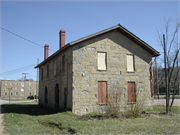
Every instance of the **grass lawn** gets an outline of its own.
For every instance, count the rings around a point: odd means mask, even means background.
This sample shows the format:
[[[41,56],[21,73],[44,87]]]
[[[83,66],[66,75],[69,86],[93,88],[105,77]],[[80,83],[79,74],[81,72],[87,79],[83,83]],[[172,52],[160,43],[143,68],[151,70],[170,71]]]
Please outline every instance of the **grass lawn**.
[[[173,107],[173,113],[168,115],[162,114],[156,114],[161,112],[161,113],[165,111],[165,106],[156,106],[152,109],[145,110],[148,112],[153,112],[148,114],[144,114],[136,118],[123,118],[119,119],[115,118],[99,117],[91,117],[96,115],[92,113],[87,115],[79,116],[74,114],[70,112],[62,112],[60,113],[47,109],[40,108],[36,103],[28,103],[24,104],[20,104],[8,104],[2,105],[2,110],[4,114],[3,120],[3,124],[6,128],[4,130],[5,134],[19,134],[23,135],[28,134],[39,134],[37,135],[46,134],[93,134],[151,134],[178,134],[180,133],[179,129],[180,125],[179,120],[179,115],[180,117],[179,111],[180,107]]]

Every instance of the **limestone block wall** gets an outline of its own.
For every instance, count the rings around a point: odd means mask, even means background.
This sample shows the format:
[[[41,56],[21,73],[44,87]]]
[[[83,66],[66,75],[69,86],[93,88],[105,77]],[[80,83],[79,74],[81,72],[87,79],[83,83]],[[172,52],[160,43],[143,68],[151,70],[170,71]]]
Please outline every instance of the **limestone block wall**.
[[[103,108],[104,105],[98,105],[98,81],[107,81],[107,93],[111,93],[113,91],[121,91],[121,105],[122,111],[127,110],[130,105],[131,105],[128,101],[128,94],[127,87],[128,89],[127,82],[135,82],[136,98],[136,102],[140,102],[144,97],[144,106],[152,106],[151,98],[150,77],[149,68],[149,64],[151,61],[152,56],[148,52],[126,37],[117,31],[113,31],[108,33],[107,33],[91,39],[80,43],[77,45],[73,46],[73,63],[72,61],[73,69],[73,77],[72,75],[73,80],[72,87],[73,94],[72,101],[72,109],[73,113],[78,114],[83,114],[88,113],[94,111],[98,111],[99,107]],[[107,57],[106,61],[107,65],[107,70],[103,71],[97,70],[97,52],[105,52]],[[134,61],[135,71],[131,73],[127,73],[127,54],[134,54]]]
[[[45,88],[47,88],[47,107],[54,108],[56,107],[56,103],[55,98],[58,93],[59,102],[58,101],[59,107],[59,109],[72,109],[72,49],[67,49],[69,50],[64,51],[56,57],[55,57],[42,66],[40,67],[39,74],[39,83],[40,81],[39,90],[39,104],[45,105]],[[62,70],[62,56],[65,55],[65,71]],[[49,63],[49,77],[47,77],[47,66]],[[41,79],[42,75],[42,71],[41,73],[42,68],[44,68],[44,73],[43,80]],[[55,93],[57,87],[58,87],[59,91],[57,94],[56,91]],[[67,94],[67,98],[65,102],[65,93]],[[67,92],[63,92],[66,88]],[[65,106],[66,103],[66,108]]]

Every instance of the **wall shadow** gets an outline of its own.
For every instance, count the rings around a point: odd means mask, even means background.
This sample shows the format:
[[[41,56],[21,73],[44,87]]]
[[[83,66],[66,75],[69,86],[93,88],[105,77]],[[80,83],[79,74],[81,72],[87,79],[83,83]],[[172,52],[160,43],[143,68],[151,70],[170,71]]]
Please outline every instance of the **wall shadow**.
[[[2,105],[1,106],[1,112],[2,114],[9,113],[25,114],[35,116],[43,115],[54,114],[59,113],[64,111],[62,110],[54,110],[50,108],[45,107],[37,105],[21,104],[4,104]]]

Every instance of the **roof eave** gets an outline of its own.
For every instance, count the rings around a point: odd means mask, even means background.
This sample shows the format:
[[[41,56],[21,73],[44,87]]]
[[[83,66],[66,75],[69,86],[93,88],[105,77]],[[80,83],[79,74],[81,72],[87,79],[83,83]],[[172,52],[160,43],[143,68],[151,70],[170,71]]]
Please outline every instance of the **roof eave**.
[[[105,33],[118,28],[119,26],[119,24],[115,26],[109,28],[95,33],[87,36],[79,39],[71,42],[69,43],[71,46],[83,41],[87,40],[96,36],[98,36]]]
[[[115,26],[109,28],[95,33],[85,37],[79,39],[71,42],[66,45],[62,48],[60,49],[45,60],[36,66],[35,68],[37,68],[44,64],[55,56],[60,53],[64,50],[70,46],[72,46],[79,43],[89,39],[100,35],[116,29],[117,29],[121,32],[127,36],[132,40],[138,43],[141,47],[145,49],[150,53],[152,54],[152,57],[155,57],[160,55],[161,54],[145,42],[129,31],[125,28],[119,24]]]
[[[133,40],[134,40],[140,43],[141,45],[142,43],[141,47],[146,48],[152,55],[152,57],[158,56],[160,55],[158,51],[157,51],[145,42],[129,31],[125,28],[119,24],[115,26],[109,28],[96,33],[90,35],[79,39],[71,42],[68,44],[71,46],[84,41],[94,37],[97,36],[98,36],[107,32],[117,29],[124,34],[129,37]]]
[[[152,55],[152,57],[158,56],[161,54],[145,42],[129,31],[125,28],[119,24],[119,29],[122,33],[123,30],[123,34],[124,32],[126,36],[127,35],[131,36],[131,39],[137,41],[141,44],[144,45],[140,47],[145,48],[148,50],[149,50],[149,51]]]

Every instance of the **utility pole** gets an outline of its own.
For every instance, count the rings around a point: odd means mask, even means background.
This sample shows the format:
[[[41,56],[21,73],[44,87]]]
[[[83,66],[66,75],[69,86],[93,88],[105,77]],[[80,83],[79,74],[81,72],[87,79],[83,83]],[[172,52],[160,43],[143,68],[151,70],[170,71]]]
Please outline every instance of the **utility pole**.
[[[39,76],[39,69],[37,67],[37,74],[36,87],[36,103],[38,100],[38,92],[39,86],[38,88]],[[37,59],[37,66],[39,63],[39,59]]]
[[[169,97],[168,84],[168,79],[167,75],[168,77],[167,69],[166,64],[167,66],[166,60],[166,56],[167,58],[166,53],[166,47],[165,40],[165,36],[163,33],[163,37],[164,49],[164,57],[165,71],[165,83],[166,87],[165,85],[166,95],[166,114],[170,113],[169,112]]]
[[[26,81],[26,74],[30,74],[28,73],[23,73],[21,74],[25,74],[24,80]]]
[[[8,88],[9,92],[9,105],[10,103],[10,95],[12,88],[10,88],[12,87]]]
[[[25,75],[24,80],[24,99],[25,97],[25,84],[26,78],[26,74],[30,74],[28,73],[21,73]]]

